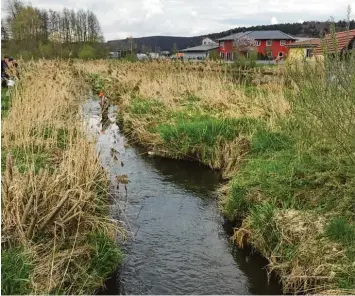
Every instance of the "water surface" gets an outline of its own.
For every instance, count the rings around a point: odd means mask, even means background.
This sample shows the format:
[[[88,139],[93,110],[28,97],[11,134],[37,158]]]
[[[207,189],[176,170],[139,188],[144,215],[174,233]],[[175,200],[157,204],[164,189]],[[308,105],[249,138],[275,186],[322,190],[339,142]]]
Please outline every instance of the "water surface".
[[[110,191],[113,203],[111,208],[112,216],[124,222],[129,232],[128,239],[122,244],[126,256],[117,276],[108,281],[104,294],[281,294],[280,286],[273,281],[268,285],[265,266],[268,263],[259,256],[250,254],[250,250],[239,250],[231,243],[222,218],[219,212],[215,190],[221,180],[219,174],[197,163],[172,160],[148,156],[144,149],[125,146],[126,139],[119,133],[119,128],[115,123],[115,108],[110,107],[110,117],[112,121],[102,130],[100,123],[100,108],[97,101],[89,100],[83,107],[84,116],[91,135],[95,135],[102,164],[109,172],[112,183]],[[131,182],[125,186],[118,184],[116,177],[125,173]]]

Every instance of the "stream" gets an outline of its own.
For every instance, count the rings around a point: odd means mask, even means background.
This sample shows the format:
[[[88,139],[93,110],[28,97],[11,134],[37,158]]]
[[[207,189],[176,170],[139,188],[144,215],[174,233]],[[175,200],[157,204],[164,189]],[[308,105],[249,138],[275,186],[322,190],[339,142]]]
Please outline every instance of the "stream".
[[[230,240],[231,227],[224,221],[219,212],[216,190],[221,180],[219,174],[197,163],[173,160],[149,156],[144,149],[127,145],[127,139],[121,134],[115,119],[117,110],[111,106],[109,110],[110,122],[102,132],[100,120],[100,107],[98,101],[90,99],[82,107],[84,120],[90,136],[96,139],[97,147],[102,165],[109,173],[112,185],[110,189],[111,201],[110,209],[112,217],[123,222],[128,232],[126,241],[119,240],[125,255],[122,265],[106,284],[106,289],[97,293],[106,295],[125,294],[258,294],[282,294],[281,287],[275,279],[267,280],[266,260],[256,254],[252,254],[250,249],[239,250]],[[129,180],[128,185],[119,184],[116,177],[123,174],[127,175]]]

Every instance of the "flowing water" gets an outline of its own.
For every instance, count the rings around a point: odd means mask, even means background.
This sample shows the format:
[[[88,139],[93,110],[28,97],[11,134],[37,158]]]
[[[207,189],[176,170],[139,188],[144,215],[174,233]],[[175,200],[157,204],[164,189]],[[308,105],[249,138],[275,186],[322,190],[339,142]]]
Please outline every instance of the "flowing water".
[[[112,183],[110,190],[112,198],[111,213],[114,218],[123,221],[128,231],[128,239],[122,243],[125,256],[123,264],[118,271],[107,283],[107,289],[99,293],[106,294],[281,294],[280,286],[273,279],[268,285],[265,267],[267,262],[257,255],[251,255],[250,250],[240,250],[234,247],[229,238],[228,229],[219,212],[215,190],[221,180],[219,174],[196,163],[172,160],[148,156],[144,149],[128,146],[115,121],[115,108],[111,106],[109,111],[110,123],[105,127],[100,126],[100,108],[97,100],[88,100],[83,107],[83,115],[90,134],[96,138],[103,167],[109,172]],[[130,183],[126,185],[118,184],[117,176],[127,174]]]

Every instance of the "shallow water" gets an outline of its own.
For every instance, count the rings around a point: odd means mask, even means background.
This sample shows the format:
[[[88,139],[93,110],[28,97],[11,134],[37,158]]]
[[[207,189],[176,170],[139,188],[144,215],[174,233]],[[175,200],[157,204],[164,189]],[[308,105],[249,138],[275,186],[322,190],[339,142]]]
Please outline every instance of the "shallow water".
[[[110,191],[112,198],[111,212],[113,217],[123,221],[129,232],[128,238],[123,244],[125,259],[116,276],[107,281],[107,289],[99,293],[104,294],[281,294],[280,286],[273,280],[268,285],[265,266],[267,262],[257,255],[251,255],[249,250],[239,250],[230,242],[228,229],[219,212],[215,190],[221,180],[219,174],[197,163],[178,161],[148,156],[144,149],[133,147],[125,147],[125,138],[119,133],[119,128],[115,123],[115,108],[110,107],[109,116],[112,121],[102,133],[100,123],[100,109],[98,101],[90,100],[83,107],[83,113],[89,132],[96,138],[102,164],[109,172],[112,183]],[[131,182],[125,187],[117,183],[116,176],[126,174]]]

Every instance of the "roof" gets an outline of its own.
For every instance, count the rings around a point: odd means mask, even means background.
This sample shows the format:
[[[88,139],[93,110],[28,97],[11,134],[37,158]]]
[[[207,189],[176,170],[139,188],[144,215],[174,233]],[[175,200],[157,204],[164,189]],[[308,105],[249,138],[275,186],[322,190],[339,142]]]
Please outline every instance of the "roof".
[[[220,41],[229,40],[233,40],[238,39],[244,37],[248,37],[257,40],[296,40],[296,38],[289,35],[279,30],[271,30],[267,31],[248,31],[240,33],[234,34],[218,39]]]
[[[312,47],[316,47],[320,46],[321,40],[322,39],[316,38],[310,38],[302,41],[298,41],[291,44],[287,44],[286,47],[293,48],[297,48]]]
[[[294,38],[295,38],[297,42],[302,41],[307,41],[315,39],[319,39],[318,38],[310,37],[300,37],[294,36]]]
[[[179,51],[184,52],[198,52],[202,51],[203,52],[215,49],[219,47],[220,46],[216,43],[209,43],[211,44],[206,44],[193,47],[187,48]]]
[[[202,37],[202,40],[208,39],[213,42],[217,42],[215,40],[208,37]]]
[[[337,46],[334,45],[332,34],[328,34],[322,41],[321,44],[322,46],[317,47],[315,53],[316,54],[321,54],[323,46],[326,48],[328,53],[340,52],[347,48],[351,42],[355,39],[355,29],[353,30],[346,31],[335,33],[336,44]]]
[[[245,31],[247,32],[242,32],[238,33],[223,37],[224,38],[217,39],[218,41],[233,40],[238,39],[244,36],[245,35],[249,34],[252,31]]]

